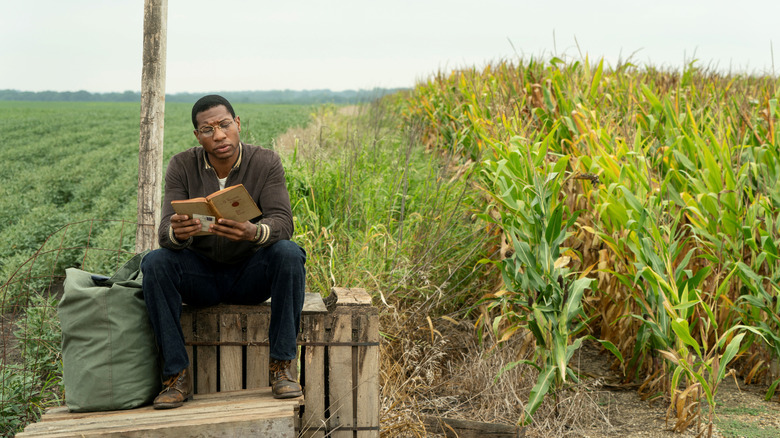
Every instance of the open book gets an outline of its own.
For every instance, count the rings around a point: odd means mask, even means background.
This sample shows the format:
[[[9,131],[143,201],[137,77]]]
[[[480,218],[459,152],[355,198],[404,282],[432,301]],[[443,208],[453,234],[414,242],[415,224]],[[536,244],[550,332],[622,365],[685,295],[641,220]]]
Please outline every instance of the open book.
[[[208,235],[209,226],[221,218],[242,222],[256,218],[262,214],[259,208],[243,185],[237,184],[213,193],[205,197],[199,197],[183,200],[173,200],[171,204],[175,212],[180,215],[187,215],[195,219],[200,219],[202,230],[195,235]]]

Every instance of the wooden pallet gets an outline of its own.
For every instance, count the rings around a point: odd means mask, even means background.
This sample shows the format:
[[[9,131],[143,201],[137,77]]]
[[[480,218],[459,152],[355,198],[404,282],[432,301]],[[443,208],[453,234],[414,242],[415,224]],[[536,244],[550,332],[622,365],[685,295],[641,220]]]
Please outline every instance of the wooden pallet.
[[[193,400],[176,409],[166,410],[155,410],[150,406],[130,410],[81,413],[70,413],[65,406],[51,409],[42,416],[40,422],[28,425],[23,432],[15,435],[20,438],[61,437],[125,437],[129,438],[150,437],[187,438],[196,436],[205,438],[262,436],[292,438],[296,437],[295,422],[302,397],[285,400],[273,399],[270,388],[195,395]]]

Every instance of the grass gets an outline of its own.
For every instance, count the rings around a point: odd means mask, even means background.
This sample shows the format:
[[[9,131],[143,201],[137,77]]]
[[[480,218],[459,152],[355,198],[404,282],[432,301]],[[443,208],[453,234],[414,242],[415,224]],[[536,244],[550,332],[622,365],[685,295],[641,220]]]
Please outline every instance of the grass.
[[[718,429],[725,438],[767,438],[777,436],[777,430],[773,425],[768,427],[761,424],[761,417],[776,414],[764,405],[753,405],[747,406],[727,406],[721,405],[716,407],[717,416],[715,422]]]
[[[769,413],[769,411],[766,407],[762,406],[754,407],[756,406],[749,407],[739,406],[727,407],[716,407],[716,412],[720,415],[741,415],[756,416]]]
[[[482,246],[489,237],[481,225],[469,219],[480,201],[468,178],[447,180],[437,157],[427,154],[418,144],[415,130],[399,128],[400,120],[389,117],[388,103],[360,107],[358,114],[351,117],[339,116],[337,108],[322,108],[310,129],[280,140],[279,149],[283,151],[296,225],[295,238],[309,251],[308,288],[326,295],[332,286],[343,285],[366,288],[383,301],[393,300],[428,301],[447,308],[439,311],[463,312],[464,303],[473,302],[468,285],[479,280],[477,261],[482,257]]]
[[[726,420],[716,421],[717,426],[723,437],[728,438],[773,438],[777,436],[777,429],[773,427],[767,429],[753,423],[749,423],[738,420],[730,419]]]

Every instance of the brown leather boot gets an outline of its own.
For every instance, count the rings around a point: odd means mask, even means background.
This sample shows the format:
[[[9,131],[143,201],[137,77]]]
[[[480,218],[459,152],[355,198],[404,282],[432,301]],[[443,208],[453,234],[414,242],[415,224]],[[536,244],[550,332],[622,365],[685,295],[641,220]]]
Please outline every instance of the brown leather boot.
[[[191,378],[186,369],[178,374],[169,378],[163,382],[164,388],[154,400],[153,405],[154,409],[167,409],[180,407],[186,401],[192,399],[192,391]]]
[[[298,397],[302,395],[302,389],[299,383],[293,379],[290,370],[292,360],[282,361],[271,358],[269,365],[269,371],[272,390],[274,398],[281,399]]]

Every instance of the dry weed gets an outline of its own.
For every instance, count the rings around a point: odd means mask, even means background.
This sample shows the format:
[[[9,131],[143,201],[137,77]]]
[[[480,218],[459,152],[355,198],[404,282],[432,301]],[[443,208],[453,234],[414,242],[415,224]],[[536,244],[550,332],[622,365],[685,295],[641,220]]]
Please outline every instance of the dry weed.
[[[386,335],[382,345],[381,383],[383,409],[381,423],[382,437],[408,437],[439,436],[425,429],[424,418],[430,416],[513,425],[522,417],[524,407],[537,377],[537,372],[533,367],[522,364],[505,372],[496,380],[497,373],[508,364],[519,359],[530,359],[529,356],[517,357],[524,340],[522,335],[498,349],[479,343],[471,321],[457,321],[448,317],[430,319],[422,308],[400,310],[397,304],[392,312],[385,312],[382,317],[382,330]],[[594,431],[594,427],[610,428],[608,413],[604,412],[596,399],[603,396],[598,382],[587,384],[578,384],[549,397],[535,415],[533,423],[525,429],[526,436],[582,436],[584,430]]]

